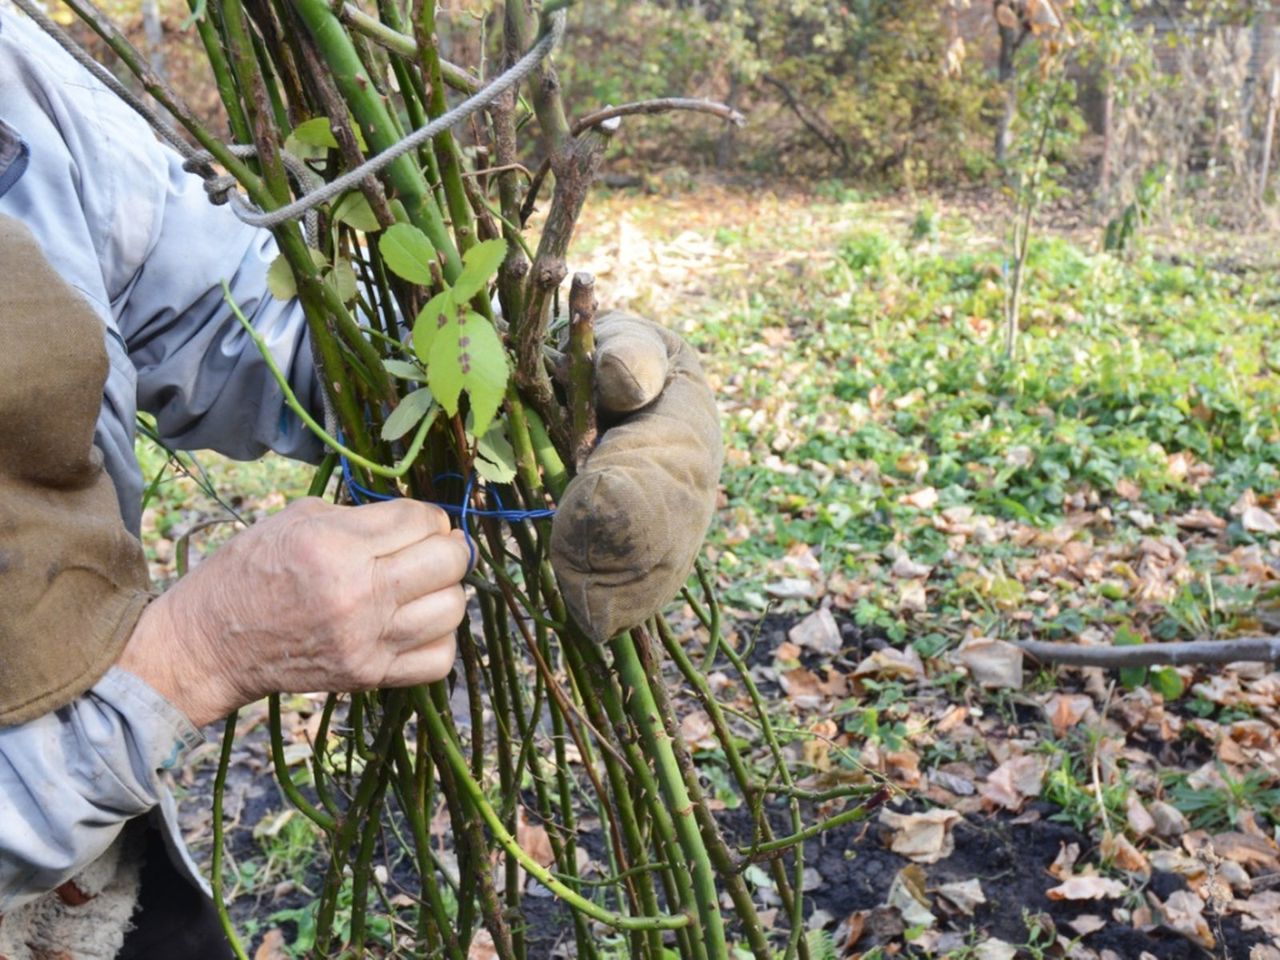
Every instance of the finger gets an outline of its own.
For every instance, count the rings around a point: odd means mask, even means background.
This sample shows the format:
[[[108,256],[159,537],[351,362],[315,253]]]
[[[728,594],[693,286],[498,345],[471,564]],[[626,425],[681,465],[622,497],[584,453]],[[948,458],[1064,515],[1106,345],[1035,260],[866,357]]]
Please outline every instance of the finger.
[[[406,651],[421,645],[426,641],[454,632],[465,617],[467,600],[461,585],[455,585],[419,598],[398,608],[391,618],[384,634],[387,641],[399,651]]]
[[[437,506],[406,498],[377,502],[358,507],[339,507],[338,521],[347,532],[359,538],[363,546],[375,556],[389,555],[426,538],[447,533],[450,526],[447,514]]]
[[[456,655],[456,638],[452,632],[400,654],[391,664],[381,686],[398,687],[435,682],[447,676],[452,668]]]
[[[448,536],[434,535],[410,544],[394,553],[377,557],[374,568],[376,581],[398,605],[408,604],[417,599],[457,584],[467,573],[470,563],[470,551],[458,530]]]

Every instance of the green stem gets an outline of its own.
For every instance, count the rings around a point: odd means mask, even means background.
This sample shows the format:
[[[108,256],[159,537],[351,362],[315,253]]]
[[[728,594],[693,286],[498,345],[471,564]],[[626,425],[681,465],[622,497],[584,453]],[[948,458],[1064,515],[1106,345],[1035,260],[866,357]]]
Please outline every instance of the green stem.
[[[271,745],[272,760],[278,784],[289,800],[302,814],[327,833],[333,832],[337,827],[337,820],[328,812],[317,807],[301,794],[289,773],[284,748],[279,694],[271,694],[268,699],[268,720]]]
[[[296,0],[295,9],[314,38],[342,94],[362,128],[372,152],[383,152],[396,144],[398,125],[364,69],[354,45],[325,0]],[[462,268],[457,248],[426,182],[412,157],[405,155],[391,162],[386,169],[386,174],[404,205],[411,221],[426,233],[433,246],[443,259],[443,270],[446,281],[453,282]]]
[[[470,776],[467,761],[449,735],[439,712],[421,688],[414,688],[413,692],[419,715],[426,724],[433,740],[442,751],[455,776],[455,781],[484,820],[500,846],[517,859],[526,871],[574,909],[593,919],[619,930],[642,929],[679,929],[689,924],[689,917],[682,915],[673,916],[629,917],[600,907],[563,883],[522,849],[505,827],[500,818],[487,801],[481,788]]]
[[[700,929],[708,960],[725,960],[728,956],[727,942],[709,857],[698,826],[684,779],[650,687],[651,682],[661,683],[661,678],[649,679],[632,638],[624,633],[610,641],[614,664],[625,690],[624,706],[640,734],[655,771],[663,797],[671,813],[677,837],[692,870],[693,893],[698,909]]]
[[[803,842],[816,837],[827,831],[846,824],[859,822],[865,819],[888,799],[890,792],[888,788],[882,788],[860,805],[788,836],[757,844],[753,847],[740,849],[740,853],[754,861],[764,859],[794,847],[798,848]]]
[[[238,960],[249,960],[238,938],[226,904],[223,886],[223,860],[224,852],[223,801],[232,750],[234,744],[238,711],[234,711],[226,718],[218,767],[213,788],[213,841],[211,871],[211,883],[214,901],[223,931]]]
[[[300,402],[274,358],[264,338],[256,331],[232,298],[229,288],[224,280],[223,285],[225,300],[258,349],[282,392],[287,405],[315,435],[354,464],[378,476],[390,479],[397,479],[405,476],[413,466],[422,449],[433,421],[429,418],[424,418],[403,458],[394,467],[387,467],[368,459],[331,436]]]

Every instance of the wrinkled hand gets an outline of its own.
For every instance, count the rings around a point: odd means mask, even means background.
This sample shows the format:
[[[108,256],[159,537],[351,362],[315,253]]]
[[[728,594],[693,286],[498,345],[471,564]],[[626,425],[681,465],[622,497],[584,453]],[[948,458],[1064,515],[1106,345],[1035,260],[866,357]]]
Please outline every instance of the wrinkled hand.
[[[446,514],[436,507],[406,499],[355,507],[341,507],[306,498],[237,535],[146,609],[118,664],[143,678],[201,726],[241,706],[274,691],[350,691],[435,681],[447,675],[455,657],[454,631],[466,611],[461,581],[467,570],[470,555],[460,532],[451,532]]]
[[[609,427],[562,498],[552,527],[552,563],[572,617],[591,636],[600,642],[653,616],[679,591],[691,572],[715,508],[723,451],[716,404],[693,349],[674,333],[640,318],[616,312],[602,315],[596,323],[596,389],[601,426]]]

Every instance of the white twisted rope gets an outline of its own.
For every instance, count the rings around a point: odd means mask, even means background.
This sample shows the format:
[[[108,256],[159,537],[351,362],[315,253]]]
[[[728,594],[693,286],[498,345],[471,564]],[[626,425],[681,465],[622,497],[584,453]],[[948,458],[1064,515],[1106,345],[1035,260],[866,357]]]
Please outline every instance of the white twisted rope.
[[[184,169],[204,177],[206,192],[213,204],[228,203],[238,219],[253,226],[267,228],[305,216],[309,236],[314,233],[314,213],[319,206],[349,190],[356,188],[362,181],[439,134],[458,125],[522,82],[563,39],[566,17],[564,9],[551,14],[549,28],[523,57],[473,96],[331,182],[324,183],[302,162],[282,152],[283,162],[297,185],[298,197],[293,202],[269,211],[261,210],[238,192],[235,177],[215,174],[211,165],[213,158],[208,152],[193,148],[173,128],[74,41],[31,0],[13,0],[18,6],[67,52],[151,125],[158,135],[184,158]],[[257,155],[252,145],[230,145],[229,149],[239,158]]]

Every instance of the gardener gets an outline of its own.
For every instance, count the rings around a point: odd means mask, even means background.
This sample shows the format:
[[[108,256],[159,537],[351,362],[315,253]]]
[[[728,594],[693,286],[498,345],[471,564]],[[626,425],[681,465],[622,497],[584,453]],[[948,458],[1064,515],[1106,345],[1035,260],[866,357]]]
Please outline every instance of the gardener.
[[[156,776],[203,739],[197,729],[272,691],[355,690],[433,682],[450,672],[470,551],[439,508],[404,500],[352,509],[304,499],[239,534],[159,598],[150,591],[139,535],[142,481],[133,451],[135,412],[149,411],[167,443],[251,459],[270,449],[300,459],[317,459],[321,446],[288,411],[264,362],[222,301],[223,278],[301,397],[320,409],[321,397],[299,306],[267,297],[265,274],[276,252],[271,236],[241,225],[226,207],[216,207],[143,122],[23,17],[0,16],[0,958],[228,957],[210,901],[181,841],[172,800]],[[632,576],[607,603],[589,572],[562,570],[570,603],[584,625],[612,629],[637,611],[663,602],[685,574],[710,512],[700,507],[666,538],[685,551],[654,576]],[[615,453],[638,443],[687,450],[700,468],[671,476],[712,500],[720,459],[712,402],[693,361],[675,358],[653,410],[693,383],[697,406],[710,407],[712,427],[691,433],[669,418],[637,415]],[[561,537],[561,553],[573,549],[590,525],[579,524]],[[676,357],[684,348],[665,332],[653,342]]]

